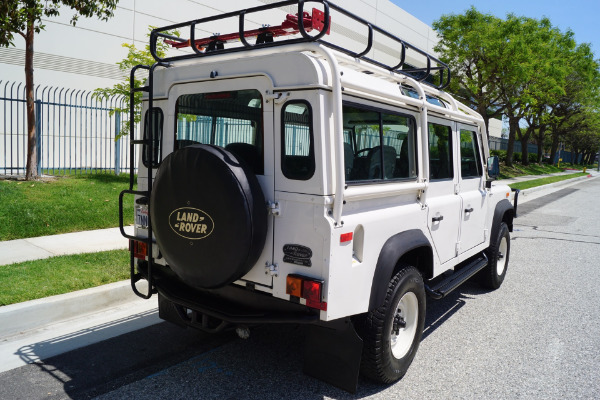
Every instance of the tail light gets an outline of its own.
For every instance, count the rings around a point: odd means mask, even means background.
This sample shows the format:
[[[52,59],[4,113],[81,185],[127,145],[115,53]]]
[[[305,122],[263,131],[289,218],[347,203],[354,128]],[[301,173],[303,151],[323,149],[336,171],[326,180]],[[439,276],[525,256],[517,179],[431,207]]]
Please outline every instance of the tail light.
[[[130,249],[133,253],[134,257],[145,261],[148,253],[147,250],[147,244],[144,242],[137,241],[133,240],[130,240]]]
[[[323,281],[298,275],[288,275],[286,279],[286,293],[292,296],[305,300],[308,307],[314,308],[325,311],[327,310],[327,303],[322,301],[322,295]]]

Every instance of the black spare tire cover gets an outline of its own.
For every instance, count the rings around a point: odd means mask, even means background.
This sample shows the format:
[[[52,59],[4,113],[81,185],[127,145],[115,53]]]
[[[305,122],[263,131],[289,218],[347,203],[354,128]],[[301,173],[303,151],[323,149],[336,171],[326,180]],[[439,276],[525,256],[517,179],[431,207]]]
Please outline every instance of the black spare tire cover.
[[[257,178],[244,161],[222,148],[209,145],[192,145],[172,153],[163,160],[154,181],[150,204],[150,214],[155,238],[162,254],[174,272],[188,285],[197,288],[214,288],[226,285],[242,277],[254,266],[264,247],[267,230],[267,209],[265,199]]]

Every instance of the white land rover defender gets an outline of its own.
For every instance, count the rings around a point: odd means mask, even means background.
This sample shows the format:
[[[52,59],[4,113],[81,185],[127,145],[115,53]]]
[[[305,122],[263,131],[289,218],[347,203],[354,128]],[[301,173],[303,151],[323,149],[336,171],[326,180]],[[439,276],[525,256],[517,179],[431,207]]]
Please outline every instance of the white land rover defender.
[[[308,324],[304,372],[350,391],[355,391],[359,372],[374,380],[389,383],[402,378],[415,356],[424,326],[427,295],[438,300],[475,275],[486,288],[497,289],[505,279],[518,192],[490,183],[498,175],[498,159],[489,156],[484,119],[443,91],[451,76],[446,64],[401,39],[326,0],[286,1],[155,29],[149,40],[156,64],[132,69],[132,83],[138,69],[148,69],[147,86],[131,90],[144,92],[141,139],[131,141],[131,156],[139,148],[138,190],[133,190],[134,165],[131,166],[131,188],[120,195],[134,195],[136,218],[135,235],[122,234],[131,240],[131,273],[133,290],[145,299],[158,292],[159,316],[176,324],[217,332],[232,326],[244,330],[255,324],[276,323]],[[364,33],[366,42],[360,50],[336,45],[331,27],[336,18]],[[285,6],[295,9],[281,25],[245,30],[245,26]],[[239,32],[196,39],[202,25],[217,26],[225,19],[236,19]],[[156,54],[156,41],[163,40],[180,50],[179,55],[162,58]],[[374,48],[375,37],[393,43],[392,56]],[[190,34],[188,40],[165,33],[174,28]],[[135,286],[140,279],[148,280],[149,288],[144,293]],[[424,66],[411,66],[408,61],[422,59]]]

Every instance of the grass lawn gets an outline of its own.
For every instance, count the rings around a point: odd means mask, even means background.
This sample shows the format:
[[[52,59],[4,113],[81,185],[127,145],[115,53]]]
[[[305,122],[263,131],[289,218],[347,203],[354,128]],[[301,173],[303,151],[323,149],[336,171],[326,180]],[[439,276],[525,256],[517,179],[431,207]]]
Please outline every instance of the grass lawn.
[[[515,177],[519,176],[530,175],[540,175],[561,172],[566,168],[559,168],[555,166],[551,165],[543,164],[531,164],[527,166],[524,166],[518,163],[514,163],[512,167],[508,167],[503,165],[500,166],[500,175],[499,179],[506,179]]]
[[[589,174],[580,172],[582,173],[575,173],[567,175],[561,175],[553,176],[537,179],[521,182],[514,183],[509,185],[511,188],[516,189],[522,190],[557,182],[578,177],[582,176],[586,176]]]
[[[45,259],[0,266],[0,306],[66,293],[123,280],[129,278],[129,253],[126,249],[94,253],[54,257]]]
[[[128,188],[129,176],[124,174],[119,176],[108,174],[89,174],[65,176],[37,181],[0,180],[0,241],[112,227],[118,226],[118,199],[120,191]],[[133,196],[125,197],[124,217],[126,225],[133,223]]]

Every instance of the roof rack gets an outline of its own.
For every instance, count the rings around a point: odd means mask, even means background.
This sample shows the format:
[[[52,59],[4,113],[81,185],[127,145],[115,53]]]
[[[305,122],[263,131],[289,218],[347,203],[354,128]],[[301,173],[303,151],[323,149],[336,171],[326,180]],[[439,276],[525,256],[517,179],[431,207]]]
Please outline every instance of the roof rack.
[[[395,36],[389,32],[326,0],[290,0],[213,16],[153,29],[150,36],[150,50],[156,62],[167,62],[249,50],[260,48],[280,46],[295,43],[316,42],[350,56],[365,61],[392,72],[403,74],[441,90],[450,84],[450,68],[436,57]],[[367,45],[361,52],[356,52],[328,41],[324,37],[330,33],[331,23],[331,10],[338,12],[364,26],[368,29]],[[271,27],[267,25],[253,30],[245,31],[245,21],[247,15],[283,7],[297,5],[298,15],[288,15],[281,25]],[[374,39],[374,31],[392,40],[399,50],[398,62],[393,65],[365,56],[372,50]],[[197,27],[207,23],[237,17],[239,22],[239,31],[225,35],[218,34],[197,40],[195,36]],[[155,51],[159,37],[175,48],[191,48],[194,53],[160,58]],[[421,68],[409,66],[405,63],[407,52],[413,52],[417,56],[425,57],[426,66]],[[189,27],[189,39],[184,39],[164,32]],[[317,8],[312,8],[312,15],[304,11],[305,3],[322,4],[322,11]],[[239,41],[243,46],[225,47],[226,44]],[[248,42],[248,38],[256,38],[254,45]],[[275,41],[274,38],[284,37],[288,38]]]

